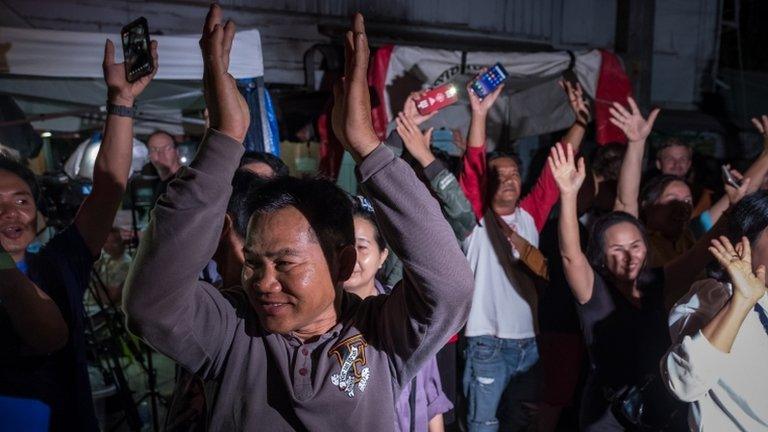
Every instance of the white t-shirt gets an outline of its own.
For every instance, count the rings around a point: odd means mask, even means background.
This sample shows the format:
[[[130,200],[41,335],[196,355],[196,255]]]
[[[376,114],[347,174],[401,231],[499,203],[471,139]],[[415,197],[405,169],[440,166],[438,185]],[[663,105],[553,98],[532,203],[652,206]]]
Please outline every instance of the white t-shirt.
[[[504,259],[499,257],[494,250],[488,231],[488,224],[493,223],[484,217],[469,236],[461,244],[475,276],[475,287],[472,305],[465,333],[467,337],[488,335],[506,339],[519,339],[535,337],[537,330],[537,298],[533,281],[517,265],[517,257],[509,259],[512,265],[504,265]],[[534,219],[526,210],[518,207],[515,212],[501,218],[532,245],[538,247],[539,235]]]

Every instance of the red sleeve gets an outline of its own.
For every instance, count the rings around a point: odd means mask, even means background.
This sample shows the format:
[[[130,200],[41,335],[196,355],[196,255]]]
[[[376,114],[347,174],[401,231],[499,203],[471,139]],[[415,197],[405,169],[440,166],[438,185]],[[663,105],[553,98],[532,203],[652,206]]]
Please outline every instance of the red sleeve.
[[[466,151],[462,159],[462,169],[459,178],[459,183],[464,193],[471,204],[474,212],[478,220],[483,217],[484,209],[484,192],[486,188],[486,163],[485,144],[481,147],[467,147]]]
[[[535,185],[526,197],[520,202],[520,207],[531,215],[535,222],[538,231],[541,232],[548,218],[550,211],[559,198],[559,190],[553,176],[548,164],[545,165]]]

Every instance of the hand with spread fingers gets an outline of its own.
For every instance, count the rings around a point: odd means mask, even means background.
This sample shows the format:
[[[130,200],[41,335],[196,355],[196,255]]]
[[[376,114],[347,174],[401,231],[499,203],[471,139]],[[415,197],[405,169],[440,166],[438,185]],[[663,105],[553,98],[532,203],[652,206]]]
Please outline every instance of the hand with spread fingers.
[[[104,78],[108,91],[108,101],[112,104],[131,107],[134,103],[136,97],[140,95],[152,80],[156,74],[158,69],[158,62],[157,41],[151,41],[150,46],[150,53],[153,59],[154,69],[151,74],[144,76],[132,83],[127,81],[124,63],[115,63],[115,48],[113,42],[107,38],[105,45],[104,57],[102,66]]]
[[[236,81],[228,72],[231,51],[235,34],[235,25],[231,20],[222,25],[222,10],[217,4],[212,4],[208,13],[200,41],[200,46],[203,54],[204,72],[203,76],[205,99],[209,115],[210,127],[219,131],[240,142],[244,141],[250,122],[250,113],[247,103],[237,87]]]
[[[765,278],[766,269],[764,265],[760,265],[753,271],[751,249],[748,239],[744,236],[735,248],[727,237],[722,236],[718,239],[713,239],[709,250],[721,265],[725,268],[729,275],[734,288],[732,298],[745,301],[750,305],[754,305],[766,293]]]
[[[660,111],[658,108],[652,110],[647,119],[643,118],[639,109],[633,98],[628,97],[627,100],[631,110],[627,110],[624,106],[615,102],[609,110],[611,117],[610,121],[624,132],[630,143],[635,143],[644,142],[652,130],[655,121]]]
[[[565,91],[569,100],[569,104],[576,117],[576,122],[585,127],[588,125],[591,120],[591,115],[588,103],[584,96],[583,90],[581,86],[578,82],[574,85],[568,80],[562,80],[558,82]]]
[[[430,128],[426,131],[422,133],[415,121],[407,116],[405,113],[401,112],[396,119],[397,129],[398,133],[401,137],[408,152],[420,163],[422,167],[426,167],[436,159],[430,149],[431,137],[434,128]]]
[[[548,159],[548,163],[562,196],[575,196],[583,183],[586,176],[585,163],[583,158],[579,158],[578,163],[575,163],[573,149],[570,143],[567,144],[565,150],[559,142],[552,148]]]
[[[332,112],[332,122],[334,133],[358,163],[379,146],[380,142],[373,127],[371,116],[371,104],[367,78],[367,74],[370,52],[364,26],[363,16],[357,12],[353,18],[353,29],[346,32],[345,45],[345,69],[344,78],[334,86],[334,104]]]

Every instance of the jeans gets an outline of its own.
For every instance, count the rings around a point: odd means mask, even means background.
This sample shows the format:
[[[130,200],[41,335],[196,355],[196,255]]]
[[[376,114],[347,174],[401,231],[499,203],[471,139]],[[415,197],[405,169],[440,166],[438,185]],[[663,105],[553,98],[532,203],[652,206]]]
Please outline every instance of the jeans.
[[[468,403],[467,423],[470,432],[503,431],[511,431],[526,430],[530,428],[538,405],[540,380],[539,356],[536,338],[518,339],[502,339],[491,336],[467,337],[466,363],[463,380],[463,384]]]

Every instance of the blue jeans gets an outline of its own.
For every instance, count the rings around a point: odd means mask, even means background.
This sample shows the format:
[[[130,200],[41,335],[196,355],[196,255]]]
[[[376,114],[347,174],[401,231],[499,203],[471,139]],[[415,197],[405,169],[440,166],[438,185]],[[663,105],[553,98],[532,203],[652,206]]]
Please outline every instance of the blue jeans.
[[[539,354],[535,338],[519,339],[502,339],[491,336],[467,337],[466,362],[463,379],[464,392],[467,398],[468,408],[467,424],[470,432],[480,432],[504,430],[526,430],[532,423],[538,402],[539,374]]]

